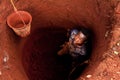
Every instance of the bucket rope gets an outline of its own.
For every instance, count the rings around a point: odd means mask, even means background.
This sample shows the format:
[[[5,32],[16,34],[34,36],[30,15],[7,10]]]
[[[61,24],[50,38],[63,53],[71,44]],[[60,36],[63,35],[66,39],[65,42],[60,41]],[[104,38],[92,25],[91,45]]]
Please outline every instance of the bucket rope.
[[[14,4],[13,0],[10,0],[11,3],[13,7],[15,12],[17,13],[24,25],[25,27],[26,25],[26,24],[21,15],[18,11]]]

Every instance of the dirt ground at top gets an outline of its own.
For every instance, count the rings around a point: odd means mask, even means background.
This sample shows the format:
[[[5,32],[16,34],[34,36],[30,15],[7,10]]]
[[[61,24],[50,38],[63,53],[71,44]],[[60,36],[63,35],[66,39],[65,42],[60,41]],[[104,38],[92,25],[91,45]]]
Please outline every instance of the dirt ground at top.
[[[18,10],[22,10],[27,11],[31,14],[33,18],[31,32],[30,36],[26,38],[21,38],[16,35],[8,26],[6,23],[7,16],[14,12],[12,6],[8,0],[3,0],[5,1],[0,1],[0,44],[1,49],[0,56],[0,80],[62,80],[66,77],[68,66],[62,63],[58,64],[57,60],[54,54],[58,51],[58,47],[64,42],[63,38],[65,38],[66,33],[68,29],[77,28],[80,26],[84,27],[92,31],[93,32],[92,47],[92,54],[90,60],[89,66],[87,67],[83,73],[77,80],[119,80],[120,76],[120,42],[120,33],[119,35],[120,30],[119,28],[120,14],[116,13],[116,11],[119,12],[119,1],[113,0],[86,0],[88,1],[82,0],[47,0],[49,1],[43,0],[13,0]],[[6,53],[9,57],[8,62],[4,64],[3,62],[4,56],[5,55],[6,57]]]

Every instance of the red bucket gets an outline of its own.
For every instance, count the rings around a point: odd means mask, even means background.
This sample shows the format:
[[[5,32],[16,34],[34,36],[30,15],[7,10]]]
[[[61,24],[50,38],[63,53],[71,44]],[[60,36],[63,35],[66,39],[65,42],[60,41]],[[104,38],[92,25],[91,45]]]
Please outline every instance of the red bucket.
[[[7,17],[7,23],[9,27],[13,29],[15,33],[19,36],[24,37],[28,36],[30,33],[31,26],[32,18],[31,14],[25,11],[17,11],[11,14]]]

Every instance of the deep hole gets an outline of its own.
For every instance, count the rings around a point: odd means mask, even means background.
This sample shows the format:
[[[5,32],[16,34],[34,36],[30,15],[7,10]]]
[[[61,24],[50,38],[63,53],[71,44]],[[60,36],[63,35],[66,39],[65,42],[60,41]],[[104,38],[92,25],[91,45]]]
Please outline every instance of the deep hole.
[[[56,28],[50,29],[44,28],[42,29],[38,29],[32,33],[32,34],[26,42],[23,51],[23,64],[25,68],[27,74],[30,80],[68,80],[68,77],[71,80],[75,80],[81,74],[88,64],[84,64],[76,67],[76,68],[72,74],[70,76],[71,69],[72,71],[71,65],[72,63],[71,56],[67,54],[62,56],[58,56],[57,53],[61,48],[59,47],[68,40],[67,33],[69,32],[65,29],[61,28],[57,29]],[[87,29],[83,29],[82,27],[83,33],[84,31],[86,35],[89,35],[87,48],[88,50],[87,54],[88,54],[85,58],[81,58],[81,62],[80,63],[84,62],[84,61],[89,59],[91,53],[92,47],[91,48],[92,44],[91,39],[92,33]]]

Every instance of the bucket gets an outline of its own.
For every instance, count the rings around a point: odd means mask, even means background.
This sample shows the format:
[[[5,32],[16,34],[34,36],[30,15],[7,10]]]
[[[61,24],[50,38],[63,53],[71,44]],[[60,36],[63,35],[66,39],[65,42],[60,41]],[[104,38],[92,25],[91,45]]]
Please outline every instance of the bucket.
[[[30,33],[31,26],[32,18],[31,14],[25,11],[15,11],[14,13],[10,14],[7,18],[7,23],[9,27],[13,29],[13,30],[17,35],[21,37],[25,37],[29,35]]]

